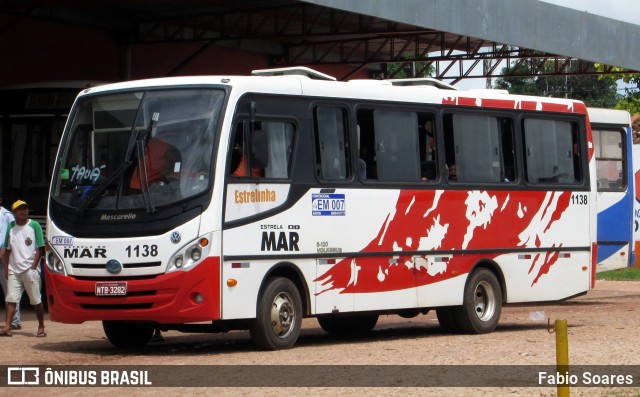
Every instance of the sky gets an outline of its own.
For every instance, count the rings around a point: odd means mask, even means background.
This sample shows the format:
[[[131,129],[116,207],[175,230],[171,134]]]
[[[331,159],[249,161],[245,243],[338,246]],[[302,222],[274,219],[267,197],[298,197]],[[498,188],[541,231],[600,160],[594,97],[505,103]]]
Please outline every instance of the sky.
[[[545,2],[586,12],[626,22],[640,25],[640,0],[539,0]],[[466,89],[485,88],[486,83],[486,79],[474,79],[461,80],[456,86],[462,89]]]

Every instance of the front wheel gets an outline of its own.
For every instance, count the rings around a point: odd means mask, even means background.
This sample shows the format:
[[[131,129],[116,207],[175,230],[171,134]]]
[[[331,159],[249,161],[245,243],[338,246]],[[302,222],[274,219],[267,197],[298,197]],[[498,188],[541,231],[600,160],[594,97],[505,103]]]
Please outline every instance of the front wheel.
[[[107,338],[115,347],[124,348],[133,348],[145,346],[153,335],[154,329],[152,325],[125,321],[102,321],[103,329]]]
[[[285,278],[278,277],[268,279],[264,289],[258,301],[256,319],[250,331],[254,343],[265,350],[276,350],[290,348],[296,343],[301,330],[302,314],[302,301],[298,290],[293,282]]]
[[[465,287],[463,301],[463,305],[455,308],[455,319],[457,324],[463,332],[477,334],[492,332],[496,328],[501,314],[502,300],[501,287],[494,273],[487,269],[482,268],[472,274]]]

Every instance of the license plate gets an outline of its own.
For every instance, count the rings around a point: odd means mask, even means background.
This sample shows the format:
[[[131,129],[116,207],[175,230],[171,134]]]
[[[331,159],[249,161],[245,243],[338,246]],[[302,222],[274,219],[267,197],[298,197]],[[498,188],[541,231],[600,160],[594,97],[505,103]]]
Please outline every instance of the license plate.
[[[95,296],[122,296],[126,295],[127,289],[127,282],[96,282],[95,289]]]

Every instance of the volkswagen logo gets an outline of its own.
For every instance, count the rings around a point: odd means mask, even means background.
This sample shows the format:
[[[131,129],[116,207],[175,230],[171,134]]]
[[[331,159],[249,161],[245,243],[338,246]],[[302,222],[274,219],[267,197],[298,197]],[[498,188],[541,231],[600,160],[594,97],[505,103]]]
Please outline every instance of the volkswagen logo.
[[[179,243],[181,240],[181,235],[178,231],[174,231],[171,235],[170,238],[171,242],[175,244]]]
[[[112,259],[107,262],[106,267],[107,272],[111,274],[119,274],[122,270],[122,265],[119,261],[115,259]]]

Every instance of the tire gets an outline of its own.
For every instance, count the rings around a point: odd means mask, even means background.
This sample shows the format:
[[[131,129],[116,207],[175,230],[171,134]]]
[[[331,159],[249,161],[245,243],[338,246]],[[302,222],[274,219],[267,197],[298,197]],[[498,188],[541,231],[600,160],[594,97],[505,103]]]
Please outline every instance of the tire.
[[[474,272],[470,277],[465,287],[463,305],[454,309],[455,319],[462,332],[473,334],[479,334],[491,332],[495,329],[500,318],[502,305],[502,295],[500,285],[496,277],[490,270],[482,268]]]
[[[436,309],[436,313],[438,321],[441,327],[445,332],[450,333],[460,333],[461,331],[460,327],[457,322],[455,316],[455,312],[458,307],[443,307]]]
[[[367,333],[371,331],[377,323],[379,316],[375,315],[347,316],[342,316],[325,315],[316,317],[323,330],[330,334],[343,336],[348,335],[359,335]]]
[[[256,345],[266,350],[274,350],[285,349],[293,347],[300,334],[302,318],[302,302],[299,291],[293,282],[285,278],[278,277],[268,279],[261,295],[258,300],[257,309],[257,316],[250,330],[251,336]]]
[[[105,334],[107,338],[115,347],[124,348],[136,348],[146,345],[153,335],[154,327],[150,325],[124,321],[103,321],[102,323]]]

